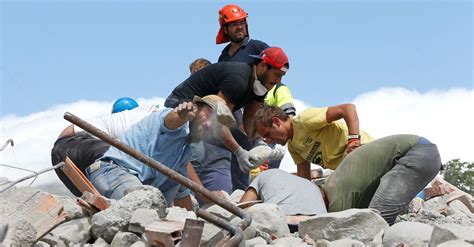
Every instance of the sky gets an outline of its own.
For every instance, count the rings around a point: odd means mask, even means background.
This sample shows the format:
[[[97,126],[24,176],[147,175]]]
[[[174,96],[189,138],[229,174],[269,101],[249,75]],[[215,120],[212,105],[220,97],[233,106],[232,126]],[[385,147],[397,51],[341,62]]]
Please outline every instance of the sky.
[[[173,88],[189,76],[188,65],[196,58],[203,57],[215,62],[224,46],[214,44],[218,28],[218,9],[229,3],[236,3],[249,13],[249,30],[251,38],[262,40],[272,46],[283,47],[289,58],[291,68],[283,80],[290,88],[297,103],[298,111],[311,107],[325,106],[351,102],[356,103],[362,128],[376,137],[399,133],[410,133],[423,135],[437,144],[444,162],[454,158],[473,161],[472,142],[474,135],[470,127],[473,121],[472,107],[474,103],[472,49],[472,1],[236,1],[232,2],[214,1],[50,1],[0,0],[0,146],[7,138],[14,138],[15,145],[0,152],[0,164],[8,164],[36,170],[50,166],[50,150],[57,135],[68,123],[61,117],[66,110],[86,119],[108,113],[115,98],[126,96],[138,99],[140,104],[162,102]],[[0,167],[0,173],[13,179],[25,174]],[[284,164],[288,171],[295,168],[287,154]],[[44,180],[51,181],[54,175],[48,174]]]

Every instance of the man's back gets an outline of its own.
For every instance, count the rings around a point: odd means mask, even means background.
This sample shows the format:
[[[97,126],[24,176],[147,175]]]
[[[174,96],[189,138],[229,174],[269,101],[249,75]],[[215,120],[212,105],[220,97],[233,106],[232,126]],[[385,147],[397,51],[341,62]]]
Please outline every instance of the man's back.
[[[191,99],[196,95],[201,97],[212,94],[217,94],[220,90],[230,102],[234,104],[234,111],[243,107],[253,98],[257,99],[257,101],[263,101],[263,97],[256,96],[253,92],[249,82],[252,72],[252,68],[249,64],[243,63],[217,63],[210,65],[195,73],[180,84],[173,90],[172,95],[182,100],[185,99]],[[171,108],[176,106],[178,102],[172,102],[168,98],[164,105]]]

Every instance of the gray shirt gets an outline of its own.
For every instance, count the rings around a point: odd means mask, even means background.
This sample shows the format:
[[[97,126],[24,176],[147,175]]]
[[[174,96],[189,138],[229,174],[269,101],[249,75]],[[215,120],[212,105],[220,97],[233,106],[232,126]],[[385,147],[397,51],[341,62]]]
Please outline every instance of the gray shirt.
[[[286,172],[279,169],[270,169],[259,174],[252,182],[249,186],[256,190],[261,200],[267,203],[274,203],[281,207],[286,215],[296,215],[300,214],[305,215],[314,215],[328,212],[327,211],[320,190],[320,188],[308,180]]]

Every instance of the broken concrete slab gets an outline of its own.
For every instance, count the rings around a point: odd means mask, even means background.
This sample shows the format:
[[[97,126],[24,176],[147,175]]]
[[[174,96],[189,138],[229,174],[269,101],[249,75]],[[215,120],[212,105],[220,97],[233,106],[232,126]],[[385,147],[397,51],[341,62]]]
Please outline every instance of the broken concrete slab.
[[[139,241],[138,241],[132,244],[131,247],[147,247],[146,242],[145,242],[141,240]]]
[[[107,209],[96,213],[92,218],[92,231],[94,238],[100,237],[110,243],[117,232],[125,230],[131,218],[134,211],[141,208],[149,209],[151,208],[157,210],[159,216],[160,212],[164,215],[166,204],[161,192],[157,189],[151,186],[141,186],[130,192],[121,199],[114,203]]]
[[[169,221],[176,221],[185,222],[187,218],[193,219],[197,219],[197,218],[196,214],[192,211],[188,211],[184,208],[173,206],[175,207],[166,208],[166,215],[165,219]]]
[[[145,229],[146,226],[156,221],[160,221],[158,214],[156,210],[150,209],[138,209],[133,212],[130,222],[129,220],[129,222],[128,231],[137,233],[141,234],[144,233]]]
[[[108,247],[109,245],[104,239],[100,238],[96,239],[96,240],[93,245],[95,247]]]
[[[37,232],[34,226],[23,217],[19,216],[20,218],[15,221],[12,221],[8,226],[7,232],[5,237],[1,243],[4,246],[32,246],[36,241],[37,237]]]
[[[128,189],[125,193],[125,195],[135,191],[144,191],[152,194],[153,196],[152,204],[150,208],[151,209],[156,209],[160,218],[164,218],[166,215],[166,206],[167,204],[165,199],[163,195],[159,189],[155,187],[147,185],[141,185],[143,186],[139,186]]]
[[[382,236],[385,230],[389,228],[388,224],[386,222],[375,210],[369,209],[351,209],[343,211],[318,215],[302,221],[299,224],[299,236],[304,237],[307,233],[310,238],[317,240],[324,239],[331,241],[345,238],[358,240],[366,244],[373,244],[378,245],[382,244]]]
[[[113,247],[131,246],[133,244],[136,242],[140,241],[140,239],[136,234],[129,232],[118,232],[114,237],[112,241],[110,246]]]
[[[50,232],[51,235],[58,238],[67,245],[79,244],[83,244],[88,242],[91,237],[91,225],[90,220],[91,222],[90,216],[85,218],[75,219],[57,226],[57,227]]]
[[[284,213],[280,207],[275,204],[267,203],[261,203],[252,206],[245,209],[252,217],[252,221],[251,226],[255,227],[256,230],[259,230],[278,237],[282,237],[286,234],[290,233],[288,226],[286,223],[286,217]]]
[[[431,237],[430,246],[436,246],[439,244],[452,240],[462,240],[471,244],[474,244],[474,229],[471,227],[464,227],[460,225],[447,223],[449,224],[437,225],[434,228]]]
[[[397,246],[401,245],[406,246],[421,246],[429,244],[432,235],[433,227],[429,225],[421,223],[415,222],[401,222],[395,224],[385,231],[383,238],[383,246]]]

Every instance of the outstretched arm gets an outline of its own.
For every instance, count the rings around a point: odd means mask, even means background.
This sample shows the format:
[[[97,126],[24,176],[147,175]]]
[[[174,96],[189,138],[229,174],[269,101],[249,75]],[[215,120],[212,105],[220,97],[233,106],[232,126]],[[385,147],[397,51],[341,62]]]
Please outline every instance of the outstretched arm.
[[[309,161],[304,161],[298,164],[297,165],[297,176],[311,180],[311,178],[310,165],[311,165]]]

